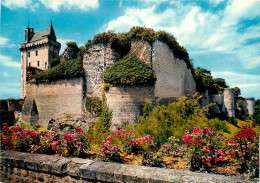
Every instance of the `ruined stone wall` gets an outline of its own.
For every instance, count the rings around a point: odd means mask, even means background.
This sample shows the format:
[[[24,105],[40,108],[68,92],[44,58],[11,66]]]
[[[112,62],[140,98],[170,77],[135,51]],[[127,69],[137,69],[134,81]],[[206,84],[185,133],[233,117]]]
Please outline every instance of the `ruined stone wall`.
[[[94,45],[89,49],[87,54],[84,55],[83,64],[83,66],[85,70],[86,84],[86,94],[89,96],[97,97],[101,98],[102,96],[102,89],[104,82],[102,78],[103,73],[104,73],[106,68],[111,66],[114,63],[115,59],[113,52],[110,46],[111,45],[107,45],[99,44],[98,45]]]
[[[141,86],[137,87],[133,86],[135,87],[110,87],[109,91],[106,92],[107,103],[108,103],[109,108],[112,112],[112,126],[111,128],[115,130],[116,129],[123,126],[124,124],[128,124],[137,120],[140,116],[143,106],[145,98],[153,102],[154,100],[154,87],[148,86]]]
[[[152,63],[152,48],[151,44],[148,43],[144,41],[131,41],[131,48],[129,54],[131,54],[135,55],[140,59],[144,61],[151,67],[153,66]]]
[[[54,82],[49,83],[35,84],[27,84],[27,94],[25,100],[24,108],[22,114],[22,122],[29,123],[27,117],[34,117],[30,114],[35,114],[36,112],[35,108],[37,108],[38,114],[38,123],[44,126],[47,126],[50,119],[52,118],[56,118],[62,114],[81,115],[83,111],[84,107],[83,94],[84,90],[83,89],[83,78],[75,78],[77,79],[66,80],[62,80]],[[36,106],[32,107],[34,105],[34,101]],[[25,109],[26,105],[28,109]],[[32,122],[35,120],[29,120]]]
[[[234,93],[234,89],[232,88],[226,88],[225,87],[224,92],[223,94],[224,98],[225,114],[229,117],[235,117],[235,104]]]
[[[194,94],[196,91],[196,84],[192,75],[190,69],[188,69],[186,63],[182,60],[175,58],[172,52],[167,45],[157,40],[153,44],[153,53],[152,62],[153,68],[156,72],[157,80],[155,86],[155,97],[163,98],[167,98],[171,97],[178,98],[185,95],[190,94]]]
[[[196,83],[194,79],[190,69],[187,68],[185,61],[175,58],[172,52],[167,45],[157,40],[152,45],[144,41],[132,41],[131,44],[130,54],[134,54],[139,58],[143,60],[154,69],[157,77],[157,80],[155,86],[155,97],[160,98],[178,98],[185,95],[190,94],[194,94],[196,91]]]
[[[247,110],[249,115],[253,115],[255,112],[255,100],[252,98],[247,98],[246,100],[247,106]]]
[[[217,94],[212,94],[208,97],[210,97],[210,103],[215,103],[214,107],[213,105],[212,107],[213,111],[217,113],[223,113],[221,112],[225,111],[224,102],[224,98],[223,93],[219,93]]]

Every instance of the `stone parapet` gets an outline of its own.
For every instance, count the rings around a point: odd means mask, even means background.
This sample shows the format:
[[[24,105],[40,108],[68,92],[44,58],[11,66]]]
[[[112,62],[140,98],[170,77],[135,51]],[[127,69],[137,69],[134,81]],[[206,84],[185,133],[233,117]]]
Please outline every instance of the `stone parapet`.
[[[77,182],[81,183],[98,182],[129,182],[133,183],[142,182],[156,182],[160,183],[181,182],[192,183],[196,182],[205,183],[211,182],[218,183],[254,183],[260,180],[253,180],[240,177],[203,173],[198,173],[185,170],[180,170],[160,168],[140,166],[131,165],[108,162],[95,161],[87,159],[75,158],[66,158],[55,155],[32,154],[13,151],[1,151],[1,182],[10,182],[14,181],[21,182]]]

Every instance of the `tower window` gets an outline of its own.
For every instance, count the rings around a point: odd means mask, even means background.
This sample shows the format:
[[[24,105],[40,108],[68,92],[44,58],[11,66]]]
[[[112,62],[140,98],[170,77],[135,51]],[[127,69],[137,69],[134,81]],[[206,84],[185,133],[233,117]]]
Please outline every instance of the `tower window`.
[[[47,62],[45,62],[45,69],[47,69]]]
[[[36,51],[36,56],[38,56],[38,51]]]
[[[28,57],[30,57],[30,52],[28,52]]]
[[[39,67],[40,63],[41,62],[37,61],[37,67]]]
[[[31,63],[29,61],[29,66],[31,66]]]

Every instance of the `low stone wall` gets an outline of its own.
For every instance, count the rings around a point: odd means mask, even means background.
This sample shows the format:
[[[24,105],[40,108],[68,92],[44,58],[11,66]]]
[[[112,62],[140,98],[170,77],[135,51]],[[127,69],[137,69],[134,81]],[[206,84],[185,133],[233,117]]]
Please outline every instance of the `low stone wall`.
[[[59,183],[66,182],[84,183],[97,182],[118,182],[122,183],[125,182],[130,183],[140,182],[159,183],[182,182],[191,183],[195,182],[204,183],[212,182],[221,183],[225,182],[228,183],[254,183],[259,181],[257,180],[251,180],[240,177],[219,175],[215,174],[199,173],[184,170],[180,170],[160,168],[140,166],[131,165],[108,162],[95,161],[87,159],[73,158],[66,158],[55,155],[45,155],[25,153],[13,151],[1,151],[1,181],[4,182],[46,182],[50,183],[51,182]]]

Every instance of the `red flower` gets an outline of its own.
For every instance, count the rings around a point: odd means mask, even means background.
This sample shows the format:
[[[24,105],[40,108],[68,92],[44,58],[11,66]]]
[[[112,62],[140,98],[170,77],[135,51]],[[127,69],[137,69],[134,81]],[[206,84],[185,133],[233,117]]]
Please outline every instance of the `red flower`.
[[[254,127],[258,125],[256,123],[252,123],[252,127]]]
[[[107,140],[111,141],[109,140],[113,140],[113,136],[109,136],[108,135]]]

